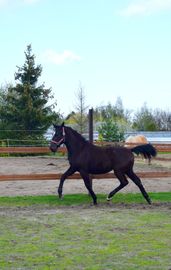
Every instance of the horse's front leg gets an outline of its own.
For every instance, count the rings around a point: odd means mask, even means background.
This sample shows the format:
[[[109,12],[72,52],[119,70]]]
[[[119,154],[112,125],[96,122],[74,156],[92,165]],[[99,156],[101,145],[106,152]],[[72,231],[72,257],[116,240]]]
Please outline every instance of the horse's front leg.
[[[82,170],[80,170],[80,173],[84,181],[86,187],[89,192],[89,193],[91,196],[93,200],[94,205],[98,204],[97,203],[97,199],[96,195],[93,190],[92,187],[91,179],[88,173]]]
[[[64,181],[66,180],[66,178],[76,172],[75,171],[72,167],[68,167],[70,168],[61,176],[60,183],[58,189],[59,198],[62,198],[62,193]]]

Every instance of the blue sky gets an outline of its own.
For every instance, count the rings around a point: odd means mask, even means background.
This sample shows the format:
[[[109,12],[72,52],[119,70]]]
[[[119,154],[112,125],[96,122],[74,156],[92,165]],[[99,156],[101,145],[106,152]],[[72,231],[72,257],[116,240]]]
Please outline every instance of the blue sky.
[[[87,105],[94,107],[110,103],[115,104],[117,97],[121,97],[124,107],[128,109],[137,110],[146,102],[151,109],[159,108],[170,111],[171,93],[171,0],[124,0],[120,1],[110,0],[17,0],[0,0],[0,27],[1,31],[0,54],[0,85],[9,82],[14,82],[14,74],[17,70],[16,66],[23,66],[25,59],[24,52],[28,44],[32,44],[32,50],[36,57],[36,64],[42,64],[43,70],[40,82],[45,82],[46,87],[52,87],[60,112],[66,115],[73,109],[76,102],[76,96],[80,83],[83,86]]]

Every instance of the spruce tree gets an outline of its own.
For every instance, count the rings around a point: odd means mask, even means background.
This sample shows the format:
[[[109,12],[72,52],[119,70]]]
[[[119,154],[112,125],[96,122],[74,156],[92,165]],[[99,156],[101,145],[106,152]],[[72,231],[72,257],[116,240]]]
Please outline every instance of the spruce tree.
[[[25,64],[21,67],[17,67],[17,71],[15,74],[16,86],[12,86],[8,88],[8,92],[6,96],[6,108],[4,108],[4,120],[9,129],[13,129],[13,138],[16,137],[20,139],[38,139],[43,138],[43,135],[47,129],[52,123],[54,120],[56,123],[59,118],[59,113],[54,111],[56,103],[50,104],[50,100],[54,98],[52,94],[52,88],[45,88],[44,84],[39,85],[38,80],[41,75],[42,71],[41,65],[35,65],[35,56],[32,52],[31,45],[28,45],[25,54]],[[20,130],[20,132],[15,132],[15,130]]]
[[[111,142],[119,142],[124,140],[124,132],[120,129],[119,128],[116,122],[111,120],[111,119],[108,118],[104,120],[104,121],[98,129],[99,134],[99,138],[104,141]]]

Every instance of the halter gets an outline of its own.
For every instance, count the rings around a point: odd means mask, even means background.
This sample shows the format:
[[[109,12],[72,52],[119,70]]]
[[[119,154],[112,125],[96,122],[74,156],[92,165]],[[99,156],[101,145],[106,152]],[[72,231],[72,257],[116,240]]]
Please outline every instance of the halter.
[[[65,130],[63,126],[62,130],[62,134],[63,136],[59,141],[51,140],[51,143],[53,143],[57,145],[58,146],[60,146],[61,143],[64,143],[65,139]]]

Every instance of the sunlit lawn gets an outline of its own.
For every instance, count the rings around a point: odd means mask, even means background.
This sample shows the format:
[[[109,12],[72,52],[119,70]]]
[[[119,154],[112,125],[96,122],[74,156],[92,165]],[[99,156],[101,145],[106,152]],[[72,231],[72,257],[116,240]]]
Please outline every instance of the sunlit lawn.
[[[170,211],[171,193],[154,193],[149,195],[151,196],[156,207],[147,205],[142,198],[140,194],[119,194],[114,198],[112,203],[106,204],[104,195],[98,195],[100,204],[96,207],[91,205],[91,199],[86,195],[66,195],[63,201],[59,201],[55,196],[42,196],[12,197],[0,198],[0,269],[53,269],[66,270],[70,269],[105,270],[137,270],[149,270],[153,269],[168,270],[171,268],[171,258],[170,254],[171,246],[171,218]],[[162,206],[158,205],[162,201]]]

